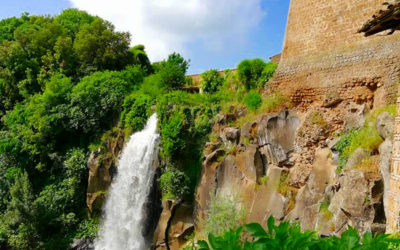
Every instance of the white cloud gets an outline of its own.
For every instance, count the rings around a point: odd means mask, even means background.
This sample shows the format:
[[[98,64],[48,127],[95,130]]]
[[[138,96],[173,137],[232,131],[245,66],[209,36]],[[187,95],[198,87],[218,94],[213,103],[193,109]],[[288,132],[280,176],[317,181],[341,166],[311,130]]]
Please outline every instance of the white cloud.
[[[249,30],[260,22],[265,13],[261,7],[261,0],[70,0],[73,6],[99,16],[112,22],[118,30],[129,31],[132,35],[133,44],[144,44],[151,59],[156,60],[164,58],[173,51],[187,54],[185,50],[187,44],[201,41],[209,50],[222,51],[227,45],[234,46],[243,43]]]

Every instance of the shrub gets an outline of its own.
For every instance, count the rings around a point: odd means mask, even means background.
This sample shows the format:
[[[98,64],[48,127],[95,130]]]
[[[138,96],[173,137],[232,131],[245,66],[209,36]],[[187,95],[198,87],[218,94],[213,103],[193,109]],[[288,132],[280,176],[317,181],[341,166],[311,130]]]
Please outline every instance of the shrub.
[[[142,129],[146,123],[151,113],[151,107],[154,103],[154,99],[144,94],[140,94],[135,93],[130,95],[125,98],[123,106],[123,111],[121,114],[121,119],[122,127],[126,128],[128,127],[133,129],[133,131],[138,131]]]
[[[262,77],[259,80],[259,84],[257,84],[261,87],[265,87],[264,86],[274,74],[276,69],[277,69],[278,64],[271,62],[267,62],[269,63],[266,63],[262,73]]]
[[[83,220],[79,225],[75,235],[74,238],[81,239],[94,239],[97,235],[97,233],[99,229],[99,221],[97,217],[93,217],[95,218],[91,218]]]
[[[258,109],[261,105],[262,102],[261,95],[260,93],[252,91],[246,96],[244,101],[245,101],[246,106],[252,111],[254,111]]]
[[[181,198],[186,195],[187,195],[190,189],[189,187],[190,181],[188,177],[182,172],[173,167],[167,167],[164,171],[160,178],[160,184],[162,192],[163,199],[176,199]]]
[[[185,141],[183,137],[184,129],[183,124],[184,126],[184,120],[185,118],[183,113],[179,110],[175,110],[170,114],[169,119],[161,122],[161,133],[162,137],[161,141],[162,147],[162,155],[166,157],[174,158],[185,146]]]
[[[264,86],[273,75],[277,67],[275,63],[270,62],[266,63],[260,57],[255,59],[249,59],[241,61],[237,67],[238,72],[239,80],[243,83],[247,90],[264,87]]]
[[[338,173],[340,173],[347,161],[349,157],[353,154],[356,149],[360,147],[372,152],[377,151],[379,146],[383,141],[377,132],[375,127],[367,126],[362,127],[364,128],[358,129],[354,129],[349,131],[342,135],[340,141],[334,146],[339,153],[339,158]]]
[[[261,59],[259,58],[255,58],[257,59],[250,59],[244,60],[240,62],[237,68],[240,81],[244,84],[247,90],[253,89],[257,87],[258,87],[258,82],[262,75],[265,66],[265,62]]]
[[[159,80],[161,81],[161,85],[166,87],[166,88],[171,90],[180,88],[182,86],[186,83],[185,76],[187,70],[189,66],[189,61],[185,60],[181,55],[177,53],[172,53],[174,54],[169,55],[168,59],[157,64],[153,65],[155,69],[156,74],[159,75]]]
[[[210,199],[209,208],[207,212],[207,219],[205,223],[205,228],[207,232],[214,235],[221,236],[229,229],[238,229],[245,218],[245,211],[241,208],[237,197],[233,196],[227,196],[215,195],[211,194]]]
[[[210,70],[205,72],[201,74],[202,80],[202,88],[204,92],[209,93],[213,93],[218,91],[222,85],[224,80],[224,78],[219,74],[217,70],[213,69]]]

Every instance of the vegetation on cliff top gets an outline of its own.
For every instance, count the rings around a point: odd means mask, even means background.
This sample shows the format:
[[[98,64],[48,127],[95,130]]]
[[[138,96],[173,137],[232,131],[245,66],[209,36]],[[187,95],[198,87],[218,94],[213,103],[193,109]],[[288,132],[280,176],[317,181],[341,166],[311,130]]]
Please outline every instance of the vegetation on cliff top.
[[[165,60],[152,64],[148,59],[143,45],[130,47],[130,34],[116,31],[110,22],[76,9],[67,9],[57,16],[37,16],[25,14],[18,18],[14,17],[0,21],[0,192],[0,248],[29,249],[66,249],[73,238],[92,238],[96,234],[98,218],[87,211],[85,204],[88,172],[86,164],[90,150],[96,150],[118,131],[124,130],[128,135],[142,129],[151,113],[157,110],[161,138],[163,168],[160,182],[164,198],[191,200],[200,174],[203,147],[208,138],[214,118],[220,110],[232,105],[245,105],[254,110],[260,107],[262,99],[257,91],[247,94],[250,89],[261,88],[272,74],[276,65],[258,60],[250,60],[246,67],[239,69],[242,80],[235,74],[228,72],[223,77],[213,70],[203,73],[203,87],[205,94],[191,93],[179,91],[187,82],[185,75],[190,62],[174,52]],[[242,98],[248,94],[247,102]]]

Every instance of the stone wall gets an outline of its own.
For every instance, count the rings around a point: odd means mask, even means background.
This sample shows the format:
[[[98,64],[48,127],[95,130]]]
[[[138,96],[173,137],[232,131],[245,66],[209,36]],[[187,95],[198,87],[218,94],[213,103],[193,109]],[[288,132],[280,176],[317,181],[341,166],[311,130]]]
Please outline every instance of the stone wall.
[[[382,5],[382,0],[329,0],[325,1],[307,0],[292,0],[289,13],[284,45],[281,58],[274,81],[269,85],[291,96],[295,103],[307,105],[311,102],[322,101],[330,90],[341,89],[354,82],[369,85],[372,81],[382,87],[377,90],[373,97],[373,106],[378,106],[384,103],[395,101],[396,85],[400,78],[400,33],[389,36],[378,35],[366,38],[356,30]],[[359,93],[346,92],[347,98],[357,98],[353,94]],[[309,98],[301,98],[306,95]]]
[[[397,116],[395,120],[395,128],[393,142],[393,146],[392,165],[390,171],[390,186],[388,196],[386,216],[387,218],[387,225],[386,230],[391,233],[400,231],[400,197],[399,193],[400,189],[400,98],[398,98],[397,103]]]

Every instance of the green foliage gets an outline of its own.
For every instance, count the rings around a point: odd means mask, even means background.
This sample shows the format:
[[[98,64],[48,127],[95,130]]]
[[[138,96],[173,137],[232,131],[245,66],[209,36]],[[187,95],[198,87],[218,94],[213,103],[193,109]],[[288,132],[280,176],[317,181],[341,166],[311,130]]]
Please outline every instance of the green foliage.
[[[123,107],[123,111],[121,114],[121,118],[122,126],[126,128],[127,127],[132,128],[134,132],[141,130],[144,126],[151,113],[151,107],[154,103],[154,99],[144,94],[139,94],[135,93],[126,97],[124,101]]]
[[[159,118],[159,123],[161,138],[161,143],[162,149],[161,154],[166,165],[170,165],[183,172],[190,179],[190,194],[193,194],[201,171],[202,153],[207,136],[211,129],[211,125],[214,117],[218,110],[218,104],[213,97],[179,91],[175,91],[161,96],[157,101],[157,114]],[[188,199],[193,198],[189,194]]]
[[[81,77],[99,70],[121,70],[128,65],[136,64],[141,66],[147,71],[151,71],[150,64],[144,51],[144,47],[135,47],[129,50],[130,38],[129,33],[116,32],[112,24],[98,17],[92,16],[85,12],[74,9],[66,9],[59,15],[54,17],[46,16],[30,16],[25,14],[18,18],[5,19],[0,21],[0,99],[2,111],[11,110],[15,104],[32,95],[43,92],[45,83],[55,74],[63,74],[71,78],[74,83],[78,82]]]
[[[347,162],[348,159],[355,150],[360,147],[368,151],[376,151],[383,140],[382,139],[377,132],[375,127],[372,127],[367,125],[360,129],[354,129],[349,131],[342,135],[340,140],[335,146],[336,150],[338,150],[339,154],[339,161],[338,172],[340,173],[343,168]]]
[[[153,73],[153,69],[152,68],[151,63],[145,51],[145,46],[143,45],[137,45],[133,47],[130,50],[133,56],[133,63],[137,65],[141,65],[141,66],[147,74]]]
[[[260,57],[255,59],[248,59],[241,61],[237,67],[238,71],[239,80],[244,84],[247,90],[258,88],[262,88],[268,81],[273,75],[277,67],[275,63],[270,62],[266,64]]]
[[[211,195],[209,204],[209,208],[207,212],[207,219],[205,222],[205,226],[206,232],[212,234],[212,235],[223,236],[227,230],[232,229],[237,230],[245,217],[245,210],[241,209],[237,197],[228,197],[217,195]]]
[[[217,70],[213,69],[210,70],[205,72],[201,74],[202,80],[202,88],[205,93],[213,93],[217,92],[222,85],[224,80],[224,78],[219,74]]]
[[[376,120],[378,116],[384,112],[388,112],[395,117],[396,111],[396,105],[388,105],[372,110],[366,117],[364,126],[359,129],[353,129],[344,133],[340,137],[340,141],[334,146],[339,153],[339,160],[338,173],[342,170],[346,163],[348,159],[355,150],[360,147],[365,149],[371,152],[377,152],[379,146],[383,141],[379,135],[376,129]]]
[[[342,233],[341,237],[331,236],[327,238],[319,238],[315,232],[301,230],[299,225],[287,222],[283,222],[275,226],[275,221],[273,217],[269,217],[267,224],[267,232],[262,226],[257,223],[250,223],[245,226],[245,230],[241,227],[237,229],[232,229],[227,231],[221,236],[216,236],[210,233],[208,237],[208,242],[204,241],[197,241],[198,249],[209,249],[220,250],[225,249],[264,250],[294,250],[298,249],[307,250],[346,249],[346,250],[365,249],[387,249],[400,246],[400,240],[391,236],[386,234],[376,235],[373,236],[371,232],[366,232],[361,239],[356,230],[350,227],[349,229]]]
[[[132,56],[129,52],[130,33],[115,32],[114,27],[110,22],[102,20],[103,19],[97,17],[89,24],[83,24],[77,34],[74,43],[74,49],[76,52],[78,60],[81,65],[81,70],[86,73],[93,71],[104,70],[108,69],[113,70],[121,70],[132,61]]]
[[[254,111],[258,109],[261,105],[262,102],[261,95],[260,93],[253,91],[251,91],[245,98],[244,100],[247,107],[248,108],[252,111]]]
[[[104,72],[96,72],[89,76],[85,77],[72,89],[71,98],[71,104],[69,124],[72,129],[80,130],[87,134],[103,128],[109,127],[118,116],[125,96],[132,90],[134,83],[129,83],[117,72],[106,71]]]
[[[99,229],[99,221],[97,217],[93,217],[93,218],[83,220],[79,225],[75,235],[74,238],[81,239],[94,239],[97,235],[97,233]]]
[[[164,169],[163,173],[160,178],[160,185],[162,192],[163,199],[177,199],[186,195],[190,192],[190,181],[188,177],[182,172],[172,167],[168,167]]]
[[[185,60],[181,55],[177,53],[172,53],[174,54],[169,55],[168,59],[158,63],[153,66],[155,70],[156,75],[158,75],[157,79],[162,83],[159,84],[167,89],[172,90],[177,89],[184,85],[186,81],[185,76],[187,70],[189,66],[189,61]]]

